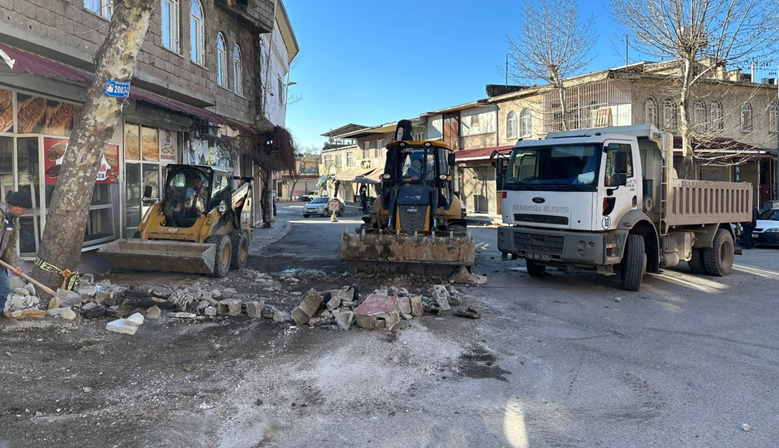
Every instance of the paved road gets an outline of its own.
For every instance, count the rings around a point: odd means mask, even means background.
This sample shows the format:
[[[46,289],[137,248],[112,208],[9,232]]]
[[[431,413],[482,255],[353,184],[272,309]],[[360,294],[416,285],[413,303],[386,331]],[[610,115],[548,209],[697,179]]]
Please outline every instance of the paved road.
[[[606,447],[770,447],[779,441],[779,310],[777,249],[755,249],[738,258],[733,273],[724,279],[692,275],[684,264],[646,278],[640,292],[620,291],[617,277],[607,278],[591,273],[567,273],[552,270],[544,279],[529,278],[521,261],[502,262],[495,246],[495,228],[472,228],[475,239],[485,245],[475,270],[489,275],[487,286],[468,289],[469,304],[480,310],[483,318],[477,321],[427,317],[420,321],[432,334],[458,342],[473,362],[459,364],[460,379],[408,398],[408,407],[430,413],[415,425],[430,440],[413,446]],[[359,223],[352,218],[330,223],[328,218],[293,219],[291,232],[272,247],[278,269],[300,264],[338,270],[344,267],[337,258],[337,235]],[[399,430],[391,418],[359,425],[364,429],[378,431],[384,422],[390,430]],[[288,204],[279,211],[292,218],[300,210]]]

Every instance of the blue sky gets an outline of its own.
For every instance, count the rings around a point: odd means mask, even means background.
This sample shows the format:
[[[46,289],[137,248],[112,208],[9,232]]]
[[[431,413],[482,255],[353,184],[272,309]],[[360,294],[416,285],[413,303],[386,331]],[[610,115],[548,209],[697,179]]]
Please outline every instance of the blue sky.
[[[298,144],[320,148],[326,139],[320,134],[349,123],[372,126],[401,119],[418,117],[422,113],[486,98],[485,84],[505,84],[505,79],[500,70],[505,64],[507,48],[505,34],[516,34],[521,1],[507,0],[334,0],[286,0],[285,4],[300,47],[300,52],[291,70],[289,93],[291,102],[297,96],[300,100],[288,105],[286,124]],[[619,54],[612,43],[614,28],[600,0],[579,0],[584,16],[595,11],[599,38],[589,72],[624,64],[624,55]],[[620,53],[624,52],[624,43],[619,43]]]

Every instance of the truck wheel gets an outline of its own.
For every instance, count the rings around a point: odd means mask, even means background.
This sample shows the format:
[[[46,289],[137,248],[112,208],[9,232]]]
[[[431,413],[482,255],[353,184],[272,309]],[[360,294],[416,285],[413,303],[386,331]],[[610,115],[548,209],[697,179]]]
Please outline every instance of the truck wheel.
[[[214,272],[210,275],[213,277],[224,277],[228,274],[232,257],[231,258],[232,249],[229,236],[225,235],[213,235],[206,240],[206,243],[210,243],[215,245],[214,266]]]
[[[239,270],[245,267],[248,256],[249,245],[248,241],[248,237],[245,232],[236,230],[230,233],[232,255],[230,269],[235,270]]]
[[[526,259],[526,265],[528,273],[531,277],[535,278],[539,278],[544,276],[546,272],[545,273],[546,266],[540,264],[533,260]]]
[[[638,291],[641,285],[642,279],[644,273],[645,259],[645,246],[643,237],[635,234],[628,235],[627,245],[622,262],[621,281],[621,288],[625,290],[634,291]]]
[[[706,248],[702,249],[703,265],[707,274],[713,276],[723,276],[728,275],[731,271],[734,259],[734,245],[732,235],[726,229],[718,229],[713,240],[712,248]]]
[[[693,248],[692,251],[691,258],[688,262],[688,266],[691,272],[697,274],[705,274],[706,272],[703,261],[702,249],[697,248]]]

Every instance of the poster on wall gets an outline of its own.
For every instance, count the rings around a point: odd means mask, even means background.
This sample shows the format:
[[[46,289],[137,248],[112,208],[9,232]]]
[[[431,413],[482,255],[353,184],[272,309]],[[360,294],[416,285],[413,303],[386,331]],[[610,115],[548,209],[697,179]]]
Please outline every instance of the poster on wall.
[[[165,163],[176,163],[177,134],[173,131],[161,129],[160,132],[160,162]]]
[[[44,138],[44,158],[45,180],[45,185],[52,185],[56,184],[67,147],[68,140],[48,138]],[[118,183],[119,171],[119,149],[118,145],[107,145],[98,170],[95,183],[102,184]]]
[[[231,160],[225,151],[221,150],[215,142],[210,142],[206,140],[193,140],[187,143],[187,147],[188,159],[190,164],[208,165],[212,166],[227,167],[232,166]]]
[[[14,117],[13,102],[13,93],[9,90],[0,89],[0,132],[12,132],[13,130]]]

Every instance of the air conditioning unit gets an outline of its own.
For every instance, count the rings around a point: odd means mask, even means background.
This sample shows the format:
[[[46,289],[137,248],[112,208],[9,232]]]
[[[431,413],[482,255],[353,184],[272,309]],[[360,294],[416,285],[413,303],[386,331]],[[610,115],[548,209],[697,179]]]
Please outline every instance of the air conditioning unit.
[[[220,137],[220,126],[201,123],[197,123],[194,127],[195,138],[206,139],[216,139]]]

